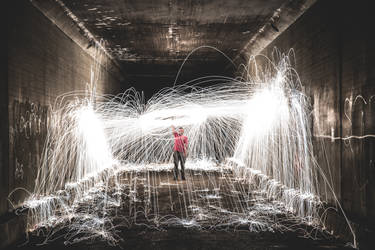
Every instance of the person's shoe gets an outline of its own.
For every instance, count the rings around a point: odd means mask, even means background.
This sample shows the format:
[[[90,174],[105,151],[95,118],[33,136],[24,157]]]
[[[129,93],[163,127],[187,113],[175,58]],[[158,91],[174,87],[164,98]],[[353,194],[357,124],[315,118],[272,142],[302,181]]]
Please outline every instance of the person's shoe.
[[[181,170],[181,179],[184,180],[185,180],[185,175],[184,171]]]

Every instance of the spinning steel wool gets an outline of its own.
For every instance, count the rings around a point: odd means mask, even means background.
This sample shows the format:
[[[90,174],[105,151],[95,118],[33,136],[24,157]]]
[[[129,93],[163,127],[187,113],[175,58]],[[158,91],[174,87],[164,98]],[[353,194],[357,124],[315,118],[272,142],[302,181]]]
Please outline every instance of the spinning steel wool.
[[[92,81],[86,93],[70,93],[59,98],[53,107],[48,132],[48,136],[34,191],[24,205],[29,208],[28,230],[52,229],[46,238],[45,243],[53,239],[57,230],[65,227],[66,244],[94,238],[101,238],[112,244],[118,243],[117,228],[121,226],[142,225],[158,229],[168,226],[179,225],[187,227],[218,229],[236,228],[245,225],[249,231],[287,230],[288,226],[280,226],[280,220],[291,221],[295,224],[306,224],[316,229],[323,228],[325,222],[319,215],[323,204],[317,190],[317,175],[323,175],[314,159],[309,120],[310,108],[308,100],[302,91],[298,76],[290,64],[288,56],[284,55],[276,62],[269,61],[262,69],[253,57],[243,79],[233,79],[222,77],[207,77],[196,79],[194,84],[180,85],[162,90],[145,103],[141,95],[132,88],[117,96],[97,96],[95,92],[96,70],[92,71]],[[186,183],[172,182],[172,143],[171,125],[183,126],[189,141]],[[221,81],[210,87],[199,87],[200,82]],[[116,210],[127,208],[129,213],[119,216]],[[306,235],[313,237],[312,230],[306,230]],[[168,198],[162,196],[163,190]]]

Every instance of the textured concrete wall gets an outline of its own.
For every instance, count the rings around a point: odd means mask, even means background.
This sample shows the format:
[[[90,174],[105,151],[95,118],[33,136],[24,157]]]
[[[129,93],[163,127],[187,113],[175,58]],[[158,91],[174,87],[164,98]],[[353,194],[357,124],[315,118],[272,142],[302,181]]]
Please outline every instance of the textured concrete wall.
[[[7,44],[5,39],[0,39],[2,41],[1,43],[0,56],[1,60],[0,67],[0,115],[1,119],[0,126],[0,215],[6,211],[7,206],[7,202],[5,198],[8,193],[8,171],[9,141],[8,118],[8,86],[7,81],[8,77],[7,62]],[[3,32],[7,32],[8,26],[7,19],[6,15],[2,15],[1,21],[0,21]]]
[[[8,10],[9,22],[7,56],[7,66],[1,67],[1,89],[0,108],[2,120],[1,125],[1,165],[0,217],[5,214],[7,210],[11,208],[6,199],[9,193],[16,188],[21,187],[32,192],[37,170],[46,135],[46,127],[50,110],[49,105],[53,103],[57,96],[72,91],[86,90],[86,84],[90,82],[90,71],[95,62],[94,58],[89,53],[79,46],[29,1],[25,0],[12,1]],[[105,63],[100,66],[100,77],[97,87],[98,93],[118,94],[122,89],[122,77],[120,72],[114,74],[114,68],[108,58],[104,58]],[[11,199],[16,202],[22,201],[27,194],[23,191],[16,191]],[[18,233],[14,231],[9,233],[8,238],[4,235],[0,238],[13,239]],[[6,233],[6,225],[2,221],[0,226]]]
[[[371,137],[360,139],[331,140],[330,138],[322,139],[321,135],[347,138],[351,136],[367,136],[375,133],[375,41],[372,35],[370,7],[367,1],[328,1],[320,0],[314,5],[265,49],[260,53],[270,56],[275,47],[280,51],[287,52],[290,48],[294,48],[295,60],[295,67],[306,89],[306,93],[311,99],[313,110],[313,120],[314,150],[319,163],[328,180],[333,183],[334,189],[345,210],[352,220],[369,224],[375,224],[375,138]],[[327,186],[321,178],[319,187],[322,195],[326,195]],[[328,193],[328,200],[333,202],[334,196]]]
[[[342,47],[342,115],[343,136],[346,137],[354,135],[375,135],[375,38],[373,34],[373,14],[369,5],[363,5],[347,6],[344,13],[349,16],[352,13],[357,13],[355,21],[351,18],[343,18],[343,22],[340,24],[343,30],[341,37]],[[342,199],[344,207],[359,219],[375,225],[375,137],[363,139],[355,139],[349,140],[343,143],[342,160]]]

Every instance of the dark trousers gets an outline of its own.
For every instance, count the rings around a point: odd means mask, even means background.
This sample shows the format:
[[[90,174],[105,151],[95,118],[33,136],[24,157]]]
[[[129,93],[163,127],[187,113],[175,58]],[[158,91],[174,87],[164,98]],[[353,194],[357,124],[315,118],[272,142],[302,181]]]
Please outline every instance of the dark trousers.
[[[180,161],[181,167],[181,177],[184,181],[185,177],[185,171],[184,173],[185,165],[185,161],[186,159],[183,152],[176,151],[175,150],[173,154],[174,162],[174,179],[178,180],[178,165]]]

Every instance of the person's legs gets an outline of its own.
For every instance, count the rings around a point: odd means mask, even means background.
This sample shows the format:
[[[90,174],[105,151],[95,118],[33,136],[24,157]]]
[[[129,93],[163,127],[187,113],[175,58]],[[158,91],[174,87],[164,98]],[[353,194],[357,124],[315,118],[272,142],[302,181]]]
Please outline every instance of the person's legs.
[[[174,180],[177,180],[178,178],[178,167],[179,157],[179,153],[178,151],[174,151],[173,153],[174,163]]]
[[[181,163],[181,176],[182,180],[185,180],[185,163],[186,157],[185,159],[184,154],[183,152],[179,152],[179,156]]]

